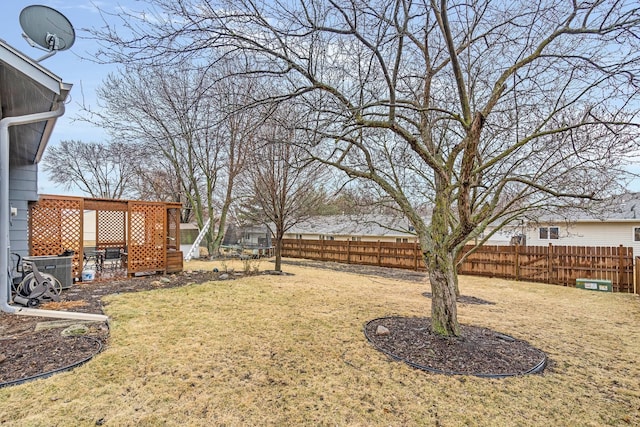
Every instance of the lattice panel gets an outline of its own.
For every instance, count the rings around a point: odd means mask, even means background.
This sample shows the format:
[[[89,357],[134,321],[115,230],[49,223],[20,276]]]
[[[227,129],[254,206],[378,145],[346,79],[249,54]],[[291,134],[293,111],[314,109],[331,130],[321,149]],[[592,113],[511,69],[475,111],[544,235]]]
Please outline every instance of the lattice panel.
[[[129,218],[129,240],[128,251],[129,273],[148,271],[164,271],[166,266],[166,256],[165,241],[166,235],[165,226],[166,210],[163,205],[130,202]]]
[[[99,210],[97,213],[97,236],[96,243],[99,248],[112,247],[124,248],[126,244],[126,220],[127,212],[119,211],[109,211]]]
[[[30,206],[29,218],[30,224],[29,230],[30,250],[30,256],[58,255],[65,250],[72,250],[76,253],[73,258],[73,277],[79,277],[81,265],[82,241],[82,218],[83,208],[81,199],[43,199]]]

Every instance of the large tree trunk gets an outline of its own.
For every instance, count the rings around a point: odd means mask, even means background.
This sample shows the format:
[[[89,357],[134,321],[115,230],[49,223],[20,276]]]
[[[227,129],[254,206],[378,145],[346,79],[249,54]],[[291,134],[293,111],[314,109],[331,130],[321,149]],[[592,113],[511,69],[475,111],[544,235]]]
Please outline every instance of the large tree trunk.
[[[438,251],[438,253],[431,253],[426,255],[432,294],[432,298],[431,302],[432,306],[431,312],[432,328],[434,332],[444,336],[460,336],[460,329],[457,317],[457,306],[456,302],[457,278],[453,256],[445,251]]]
[[[280,237],[275,239],[274,256],[275,254],[275,265],[274,270],[280,272],[282,271],[282,266],[281,268],[282,260],[281,250],[282,248],[282,237]]]
[[[237,172],[234,172],[235,159],[233,157],[233,148],[231,154],[232,159],[229,167],[230,173],[228,178],[224,202],[221,209],[218,230],[214,240],[212,243],[212,251],[217,257],[220,253],[220,249],[222,245],[226,231],[226,220],[233,201],[232,195],[235,179]]]
[[[447,184],[448,180],[441,176],[436,176],[436,198],[431,220],[430,235],[421,237],[421,241],[430,242],[428,246],[423,248],[426,265],[428,269],[432,292],[432,328],[435,333],[445,336],[459,336],[460,329],[457,317],[457,307],[456,303],[458,291],[455,261],[455,254],[449,247],[450,228],[448,219],[451,214],[451,189]]]
[[[215,238],[212,245],[212,255],[216,256],[220,255],[220,249],[222,245],[226,231],[226,221],[230,207],[231,203],[230,196],[225,202],[222,208],[220,218],[219,220],[217,233],[215,234]]]

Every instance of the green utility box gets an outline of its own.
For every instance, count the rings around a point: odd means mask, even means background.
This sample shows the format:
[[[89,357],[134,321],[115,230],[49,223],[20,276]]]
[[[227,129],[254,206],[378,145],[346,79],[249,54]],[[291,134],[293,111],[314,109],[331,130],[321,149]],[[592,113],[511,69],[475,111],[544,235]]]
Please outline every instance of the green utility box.
[[[609,280],[594,279],[578,278],[576,281],[576,287],[582,289],[598,291],[605,292],[613,292],[612,286],[612,282]]]

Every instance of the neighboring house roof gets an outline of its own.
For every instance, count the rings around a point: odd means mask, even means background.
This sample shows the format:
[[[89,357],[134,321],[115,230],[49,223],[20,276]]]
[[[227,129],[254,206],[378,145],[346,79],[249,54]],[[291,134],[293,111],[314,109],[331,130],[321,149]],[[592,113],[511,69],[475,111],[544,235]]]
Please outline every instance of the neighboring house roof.
[[[2,117],[13,117],[50,111],[55,107],[57,102],[65,100],[70,90],[72,85],[62,82],[61,78],[51,72],[32,59],[0,40],[0,91],[1,113]],[[10,163],[18,165],[38,163],[43,153],[57,119],[51,119],[46,121],[10,127]]]
[[[305,221],[298,223],[287,231],[287,234],[307,234],[330,235],[353,236],[382,236],[415,237],[415,233],[411,231],[410,224],[405,218],[389,215],[336,215],[312,217]]]
[[[640,221],[640,193],[626,193],[626,194],[615,196],[605,200],[593,202],[583,209],[572,208],[563,210],[559,213],[553,214],[546,213],[539,216],[536,222],[542,222],[546,223],[551,222],[636,222]]]

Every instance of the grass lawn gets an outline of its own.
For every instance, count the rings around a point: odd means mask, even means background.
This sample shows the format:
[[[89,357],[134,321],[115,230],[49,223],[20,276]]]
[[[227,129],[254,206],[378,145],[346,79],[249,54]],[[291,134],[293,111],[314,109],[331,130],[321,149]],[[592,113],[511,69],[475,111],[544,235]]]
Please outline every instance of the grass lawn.
[[[142,293],[110,296],[105,310],[111,319],[111,339],[105,351],[75,370],[18,386],[0,389],[0,424],[22,426],[166,425],[173,426],[329,425],[348,426],[474,426],[571,426],[640,425],[640,297],[601,293],[549,285],[460,276],[461,293],[495,302],[496,305],[459,305],[460,322],[488,327],[530,342],[547,353],[552,365],[541,375],[496,379],[428,374],[390,360],[367,344],[361,329],[366,321],[387,315],[426,316],[430,311],[430,300],[421,295],[429,285],[375,277],[284,265],[294,276],[256,276]],[[187,268],[222,267],[219,263],[193,262]],[[263,260],[261,270],[273,267]]]

